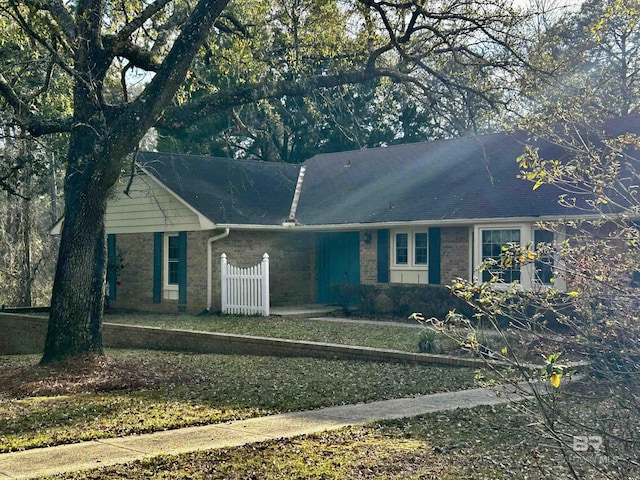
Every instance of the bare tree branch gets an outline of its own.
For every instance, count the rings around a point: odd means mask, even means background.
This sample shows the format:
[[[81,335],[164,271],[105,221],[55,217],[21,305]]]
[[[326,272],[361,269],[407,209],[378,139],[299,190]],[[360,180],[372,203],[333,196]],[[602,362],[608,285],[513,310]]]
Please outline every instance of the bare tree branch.
[[[153,79],[138,98],[120,111],[116,118],[118,122],[117,128],[127,128],[126,125],[139,125],[145,131],[156,123],[182,83],[191,64],[193,58],[208,34],[214,23],[227,4],[229,0],[200,0],[184,25],[179,36],[175,41],[169,53],[165,58]],[[132,148],[136,145],[138,140],[123,132],[114,140],[118,147],[126,150]]]
[[[165,7],[171,0],[156,0],[156,1],[147,6],[142,12],[129,22],[120,30],[116,36],[117,42],[127,41],[135,31],[142,27],[144,23]]]
[[[263,99],[279,98],[286,95],[291,96],[301,96],[314,89],[332,87],[344,84],[365,82],[376,78],[385,77],[409,82],[418,83],[416,79],[393,70],[369,69],[355,72],[349,72],[333,75],[319,75],[306,79],[288,81],[268,82],[257,84],[242,84],[227,88],[216,93],[208,95],[201,99],[182,106],[175,106],[167,110],[157,125],[166,128],[179,128],[218,112],[236,106],[245,105]]]
[[[10,105],[13,110],[15,120],[20,126],[31,133],[35,137],[53,133],[69,132],[71,129],[71,118],[64,118],[49,120],[38,118],[33,112],[30,107],[24,100],[19,97],[5,78],[0,72],[0,96]]]

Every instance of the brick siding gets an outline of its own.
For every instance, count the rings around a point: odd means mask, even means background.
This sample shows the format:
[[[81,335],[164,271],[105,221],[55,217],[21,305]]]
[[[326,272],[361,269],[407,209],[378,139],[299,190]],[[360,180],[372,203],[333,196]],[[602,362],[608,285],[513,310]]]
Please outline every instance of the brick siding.
[[[360,231],[360,280],[361,284],[376,284],[378,279],[378,274],[377,267],[378,263],[377,258],[377,231],[375,230]]]
[[[469,267],[470,244],[469,227],[447,227],[441,229],[441,284],[450,284],[452,279],[459,277],[467,279],[469,277],[470,265]]]
[[[225,252],[229,263],[239,267],[247,267],[255,265],[261,261],[265,252],[269,254],[271,304],[280,306],[312,303],[316,302],[317,288],[315,270],[315,246],[316,238],[314,233],[232,231],[230,236],[213,244],[213,269],[215,310],[220,310],[220,255]]]
[[[116,235],[116,250],[122,257],[122,263],[123,267],[118,273],[116,289],[116,301],[110,301],[110,305],[122,308],[145,310],[162,310],[161,305],[153,303],[153,234],[128,234],[126,235]],[[177,311],[177,301],[175,307],[172,311]]]
[[[220,311],[220,254],[226,252],[229,263],[241,267],[248,267],[260,262],[265,251],[270,255],[270,275],[271,305],[278,306],[313,303],[317,300],[316,247],[316,234],[307,232],[279,232],[231,231],[230,236],[213,243],[213,271],[212,310]],[[161,303],[153,303],[153,234],[121,234],[116,237],[117,250],[122,254],[124,267],[119,273],[115,300],[110,303],[113,307],[139,310],[176,312],[178,307],[177,301],[163,299]],[[198,313],[207,307],[207,240],[217,232],[201,232],[189,232],[187,236],[187,313]],[[441,230],[441,282],[446,284],[456,277],[468,278],[469,266],[469,227],[448,227]],[[377,284],[377,235],[375,230],[364,230],[360,233],[360,278],[362,284]]]
[[[456,277],[469,278],[469,254],[470,250],[469,235],[469,227],[442,227],[441,232],[441,284],[447,284]],[[365,231],[360,232],[360,271],[362,284],[377,284],[377,236],[375,230],[366,232],[371,234],[371,239],[367,238],[368,244],[365,240]]]
[[[229,263],[241,267],[248,267],[260,262],[265,251],[270,257],[271,305],[292,305],[316,302],[315,247],[315,233],[279,232],[231,231],[230,236],[213,243],[212,256],[213,269],[212,310],[220,311],[220,254],[226,253]],[[153,303],[153,234],[121,234],[116,237],[117,250],[122,254],[124,268],[119,272],[116,299],[110,302],[112,307],[138,310],[176,312],[178,307],[178,301],[162,299],[161,303]],[[187,313],[198,313],[207,307],[207,240],[218,232],[187,232]]]

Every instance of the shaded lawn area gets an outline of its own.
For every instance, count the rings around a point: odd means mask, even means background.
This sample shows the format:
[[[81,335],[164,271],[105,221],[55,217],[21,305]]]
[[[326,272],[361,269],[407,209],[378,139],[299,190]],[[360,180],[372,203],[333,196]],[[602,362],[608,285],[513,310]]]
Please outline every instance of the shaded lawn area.
[[[228,315],[221,316],[215,315],[196,316],[188,315],[146,314],[130,313],[132,314],[109,314],[104,317],[104,322],[130,325],[151,326],[155,327],[235,334],[351,345],[398,350],[412,352],[417,352],[421,329],[417,321],[414,328],[404,325],[378,325],[367,323],[327,321],[296,317],[248,317]]]
[[[175,353],[171,352],[112,350],[105,358],[88,358],[83,362],[62,364],[54,368],[37,366],[39,356],[0,356],[0,452],[169,429],[335,405],[379,400],[474,387],[476,373],[470,369],[320,359]]]
[[[197,479],[259,479],[263,480],[300,479],[336,480],[349,479],[433,479],[448,480],[471,479],[521,479],[536,480],[570,478],[569,472],[562,460],[561,453],[530,423],[530,419],[507,405],[435,413],[403,420],[395,420],[319,434],[225,449],[193,453],[176,456],[163,456],[127,464],[48,478],[99,479],[131,479],[163,478],[176,480]],[[602,478],[583,464],[580,472],[588,479]]]

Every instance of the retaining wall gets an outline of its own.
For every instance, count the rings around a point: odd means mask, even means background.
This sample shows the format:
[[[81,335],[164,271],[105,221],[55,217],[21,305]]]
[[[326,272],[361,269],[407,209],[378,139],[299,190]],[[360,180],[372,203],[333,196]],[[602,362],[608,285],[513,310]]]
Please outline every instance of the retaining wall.
[[[418,364],[434,364],[464,367],[478,367],[486,365],[486,361],[479,359],[425,354],[314,342],[289,340],[237,335],[179,330],[169,330],[153,327],[131,326],[106,323],[103,326],[103,338],[105,347],[118,348],[167,350],[203,353],[310,357]],[[47,318],[10,314],[0,314],[0,355],[38,353],[43,351],[47,325]]]
[[[0,354],[20,354],[43,353],[45,340],[47,329],[47,318],[21,314],[16,314],[0,313]]]

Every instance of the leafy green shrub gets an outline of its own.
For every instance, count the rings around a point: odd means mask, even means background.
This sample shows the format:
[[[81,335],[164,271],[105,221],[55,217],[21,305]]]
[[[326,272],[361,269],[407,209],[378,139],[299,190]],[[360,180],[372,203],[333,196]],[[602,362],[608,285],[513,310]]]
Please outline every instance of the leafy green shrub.
[[[418,344],[418,350],[422,353],[438,353],[440,349],[437,340],[437,332],[434,330],[425,328],[420,334]]]
[[[409,305],[410,301],[410,296],[408,291],[410,287],[399,285],[390,285],[385,291],[385,292],[391,301],[391,313],[395,316],[407,316],[411,313]]]
[[[349,308],[355,305],[359,305],[361,314],[367,315],[389,313],[396,317],[407,317],[414,312],[420,312],[427,318],[434,317],[442,319],[453,310],[471,319],[474,311],[466,302],[451,294],[449,288],[439,285],[383,285],[336,283],[330,287],[338,305],[342,308],[345,314],[350,314]],[[376,305],[379,296],[384,294],[390,299],[391,311],[378,311]]]
[[[392,303],[392,315],[406,317],[415,312],[421,312],[425,318],[435,317],[441,319],[445,317],[450,311],[454,310],[468,318],[472,318],[474,311],[468,304],[459,298],[451,294],[450,290],[446,287],[438,285],[416,285],[412,286],[402,285],[393,285],[384,291],[389,297]]]

